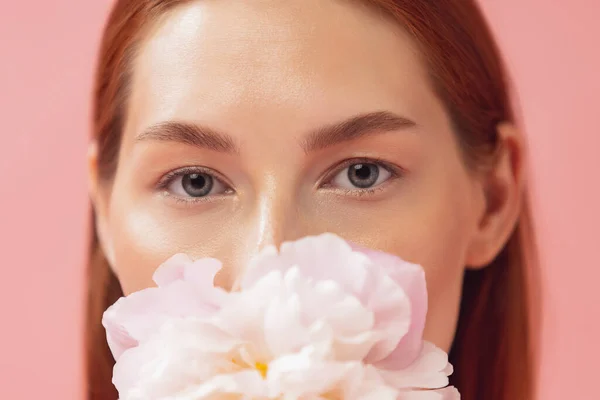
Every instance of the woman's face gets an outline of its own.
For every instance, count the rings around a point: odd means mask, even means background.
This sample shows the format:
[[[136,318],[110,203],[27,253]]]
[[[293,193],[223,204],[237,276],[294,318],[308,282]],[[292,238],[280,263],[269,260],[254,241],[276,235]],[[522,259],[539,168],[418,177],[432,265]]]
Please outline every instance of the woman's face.
[[[331,231],[357,244],[393,253],[426,268],[430,307],[425,337],[448,350],[454,335],[464,269],[471,259],[485,258],[478,242],[486,206],[481,181],[465,167],[446,111],[434,92],[415,44],[396,23],[358,3],[328,0],[276,1],[272,0],[195,1],[167,13],[148,31],[134,61],[127,115],[117,173],[111,185],[93,189],[103,245],[126,294],[153,285],[152,275],[157,266],[175,253],[184,252],[195,258],[210,256],[224,260],[225,268],[217,278],[220,285],[230,287],[251,257],[264,246]]]

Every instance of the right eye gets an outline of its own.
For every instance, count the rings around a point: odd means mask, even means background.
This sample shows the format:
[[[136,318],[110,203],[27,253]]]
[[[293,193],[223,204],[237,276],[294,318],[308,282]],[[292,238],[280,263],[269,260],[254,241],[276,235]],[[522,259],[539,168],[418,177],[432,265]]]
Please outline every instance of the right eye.
[[[175,172],[166,178],[167,182],[163,186],[172,195],[182,198],[202,198],[207,196],[224,194],[230,191],[229,187],[218,178],[212,174],[201,171],[184,171]]]

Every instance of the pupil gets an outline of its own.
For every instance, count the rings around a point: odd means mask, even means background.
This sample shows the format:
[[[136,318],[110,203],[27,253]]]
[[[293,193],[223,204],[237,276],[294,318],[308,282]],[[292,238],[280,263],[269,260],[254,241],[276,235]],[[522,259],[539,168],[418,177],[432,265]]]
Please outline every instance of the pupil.
[[[355,164],[349,168],[348,175],[350,182],[355,186],[361,188],[368,188],[372,186],[376,183],[379,176],[379,170],[377,165],[373,164]]]
[[[364,165],[356,168],[356,176],[360,179],[367,179],[370,177],[371,173],[370,169],[367,167],[365,167]]]
[[[213,180],[211,176],[204,174],[188,174],[183,177],[182,182],[182,186],[186,193],[192,197],[200,197],[205,196],[211,192],[213,185]]]

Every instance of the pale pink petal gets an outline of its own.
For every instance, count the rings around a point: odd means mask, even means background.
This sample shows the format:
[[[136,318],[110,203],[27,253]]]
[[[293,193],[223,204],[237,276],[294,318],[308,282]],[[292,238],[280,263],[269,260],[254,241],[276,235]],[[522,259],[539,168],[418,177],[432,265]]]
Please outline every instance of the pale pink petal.
[[[446,387],[442,389],[421,391],[415,391],[403,392],[398,396],[397,400],[460,400],[461,397],[458,391],[455,387]]]
[[[313,357],[321,360],[328,359],[333,359],[332,349],[333,349],[335,342],[335,338],[334,333],[330,326],[323,321],[317,321],[312,324],[309,329],[309,340],[307,342]]]
[[[280,394],[285,394],[286,398],[318,399],[324,396],[323,398],[337,398],[347,400],[396,400],[398,392],[387,385],[376,373],[372,373],[365,365],[359,362],[352,362],[344,363],[315,359],[309,351],[299,353],[276,360],[271,364],[267,380],[269,384],[269,393],[273,398]]]
[[[248,267],[242,277],[240,277],[239,284],[233,286],[239,286],[242,290],[246,290],[254,285],[259,280],[273,271],[278,271],[283,274],[286,268],[282,264],[277,247],[272,245],[270,246],[266,246],[261,250],[259,254],[252,258],[249,263]]]
[[[218,308],[226,295],[226,291],[214,285],[214,281],[216,274],[222,269],[222,264],[219,260],[211,258],[205,258],[194,261],[188,256],[184,254],[177,254],[166,261],[155,271],[153,278],[159,287],[167,287],[172,284],[183,281],[193,287],[198,298],[197,302],[202,302],[207,307]]]
[[[373,386],[366,386],[360,393],[353,397],[353,399],[358,400],[397,400],[398,396],[397,392],[389,387],[384,385],[375,385]]]
[[[304,276],[318,280],[330,279],[336,281],[347,291],[351,293],[356,293],[360,291],[367,273],[364,267],[368,260],[364,255],[354,252],[344,240],[332,234],[324,234],[317,236],[310,236],[294,242],[287,242],[282,244],[279,253],[276,248],[271,246],[264,249],[250,261],[248,268],[241,285],[243,289],[253,285],[260,277],[273,270],[278,270],[284,273],[289,269],[295,267],[299,268]]]
[[[297,351],[308,339],[308,327],[303,324],[301,320],[301,305],[297,294],[291,294],[288,296],[275,296],[266,308],[264,318],[264,334],[265,340],[271,354],[285,354]]]
[[[221,288],[215,288],[212,283],[215,275],[221,267],[220,262],[212,259],[205,259],[193,263],[189,257],[180,254],[171,258],[161,265],[154,274],[154,279],[160,288],[147,288],[120,299],[104,313],[102,322],[107,332],[107,340],[114,357],[118,359],[124,351],[136,345],[158,329],[167,319],[179,317],[198,316],[205,316],[220,307],[225,298],[226,294]]]
[[[250,399],[254,400],[267,398],[267,387],[261,375],[256,370],[245,370],[235,373],[218,375],[206,381],[191,387],[177,394],[177,396],[169,397],[169,399],[176,400],[238,400]]]
[[[427,311],[427,291],[424,271],[420,266],[406,262],[396,256],[383,252],[366,249],[353,245],[354,249],[368,256],[372,263],[382,268],[384,273],[390,276],[392,280],[401,286],[410,304],[410,317],[406,320],[410,322],[410,326],[392,353],[383,360],[377,360],[388,349],[383,349],[376,356],[374,352],[371,356],[373,361],[380,361],[379,365],[383,368],[392,369],[400,369],[412,363],[419,353],[421,349],[422,338]],[[386,309],[385,305],[380,305],[377,312],[377,320],[383,324],[389,324],[398,323],[398,319],[391,318],[390,312],[397,312],[397,307],[391,306]],[[385,294],[386,288],[380,286],[374,289],[378,299],[390,297]]]
[[[355,252],[350,245],[340,238],[329,233],[314,237],[309,237],[293,242],[282,244],[279,254],[273,246],[265,250],[253,260],[241,288],[248,288],[260,279],[261,275],[268,271],[278,270],[284,273],[294,268],[299,269],[302,276],[319,281],[318,285],[325,285],[329,282],[340,288],[339,293],[328,293],[332,296],[355,295],[360,302],[374,313],[374,324],[367,319],[347,314],[348,310],[359,311],[358,307],[353,307],[333,313],[328,307],[340,307],[343,303],[319,296],[312,295],[302,299],[304,312],[311,318],[327,317],[329,322],[334,324],[338,333],[343,336],[359,335],[366,330],[380,331],[382,338],[369,353],[368,362],[378,362],[387,367],[401,368],[411,363],[419,353],[426,306],[426,292],[421,296],[420,290],[425,290],[424,276],[421,268],[384,253],[363,250]],[[360,321],[370,324],[367,328],[359,326]],[[417,315],[411,324],[413,306]],[[386,276],[389,271],[396,279]],[[352,329],[354,333],[350,334],[347,329]]]
[[[381,398],[393,399],[396,400],[398,395],[398,391],[385,383],[385,381],[373,366],[366,366],[363,368],[364,374],[361,385],[355,399],[366,400],[377,400]]]
[[[260,355],[264,355],[270,353],[267,345],[265,342],[265,313],[268,306],[273,300],[274,297],[278,297],[283,285],[283,278],[280,272],[274,271],[261,278],[256,284],[247,290],[239,292],[233,292],[228,295],[228,300],[225,306],[214,314],[212,318],[213,323],[229,334],[247,342],[252,344],[253,351]]]
[[[376,332],[368,331],[352,336],[336,336],[335,340],[332,346],[333,354],[335,354],[336,359],[340,361],[350,361],[363,360],[369,353],[375,343],[377,343],[380,337]]]
[[[175,281],[182,280],[184,279],[184,270],[187,266],[192,264],[193,260],[186,254],[179,253],[166,260],[166,261],[157,268],[153,275],[154,282],[160,287],[166,286]]]
[[[200,379],[205,380],[216,374],[229,371],[233,372],[237,367],[230,362],[232,352],[240,345],[239,341],[229,336],[212,325],[198,319],[180,319],[167,322],[155,333],[137,346],[124,352],[119,359],[114,368],[113,382],[123,398],[141,392],[152,395],[151,398],[159,398],[184,389],[192,382],[196,382]]]
[[[349,336],[373,330],[375,322],[373,313],[362,304],[358,298],[342,291],[340,286],[334,281],[321,281],[316,283],[312,294],[321,306],[312,310],[319,312],[312,315],[313,318],[326,318],[327,320],[340,335]]]
[[[448,362],[448,357],[446,353],[429,342],[424,342],[421,353],[413,363],[402,370],[397,371],[393,370],[380,370],[380,373],[389,385],[399,389],[434,389],[443,388],[447,386],[449,382],[448,375],[453,371]]]
[[[115,359],[118,360],[122,353],[128,349],[137,346],[139,339],[126,328],[132,324],[137,324],[134,320],[136,315],[142,316],[142,319],[146,320],[144,313],[153,308],[158,297],[157,289],[153,288],[147,290],[134,293],[127,297],[121,298],[106,311],[103,316],[102,323],[106,330],[108,344]]]
[[[392,369],[401,368],[411,363],[419,353],[421,349],[423,333],[427,314],[427,294],[424,270],[419,266],[412,264],[405,263],[402,268],[393,269],[393,272],[388,270],[390,276],[398,282],[402,282],[402,286],[409,299],[411,311],[410,327],[407,333],[403,337],[394,351],[382,362],[382,366]]]
[[[303,275],[299,269],[293,267],[285,275],[286,288],[292,293],[297,294],[302,304],[302,310],[307,319],[311,321],[322,319],[327,320],[340,335],[351,335],[373,329],[373,314],[363,306],[357,298],[348,293],[334,280],[316,281]]]
[[[340,237],[330,233],[326,233],[318,236],[309,236],[296,241],[283,243],[281,247],[280,254],[284,264],[298,267],[304,276],[317,280],[333,280],[349,294],[357,294],[361,291],[368,272],[366,268],[369,260],[361,254],[353,251],[349,244]]]
[[[214,283],[216,274],[222,269],[222,263],[218,260],[210,258],[205,258],[196,261],[184,269],[184,280],[190,283],[195,288],[197,295],[205,305],[211,305],[215,310],[221,307],[223,302],[227,296],[227,291],[220,287],[216,287]]]
[[[213,306],[205,304],[197,295],[194,287],[182,281],[176,281],[165,288],[150,288],[139,291],[120,299],[104,313],[102,322],[107,331],[107,338],[115,359],[119,358],[122,352],[151,335],[167,320],[172,318],[194,316],[205,316],[212,311]]]
[[[365,303],[368,308],[374,312],[375,322],[373,329],[381,334],[382,338],[373,348],[367,357],[365,361],[371,363],[375,363],[387,358],[398,346],[403,337],[408,334],[411,323],[412,309],[408,298],[403,290],[394,282],[381,271],[371,273],[368,284],[362,295]]]
[[[358,390],[351,396],[345,397],[345,398],[357,400],[398,400],[398,391],[390,387],[379,381],[369,380],[365,378],[361,384]]]
[[[370,350],[379,337],[379,333],[373,331],[374,320],[372,312],[363,306],[357,298],[344,292],[337,282],[331,280],[321,281],[313,281],[303,276],[298,268],[294,267],[287,271],[284,279],[288,295],[297,298],[302,307],[302,320],[308,325],[317,321],[324,321],[335,333],[335,340],[333,346],[335,356],[339,361],[362,360]],[[288,334],[287,338],[294,337]]]
[[[269,364],[269,370],[267,376],[267,381],[270,396],[276,398],[284,394],[290,398],[299,398],[328,392],[334,388],[353,365],[349,363],[328,362],[313,356],[318,354],[314,353],[310,347],[305,347],[301,352],[283,356],[275,360]]]

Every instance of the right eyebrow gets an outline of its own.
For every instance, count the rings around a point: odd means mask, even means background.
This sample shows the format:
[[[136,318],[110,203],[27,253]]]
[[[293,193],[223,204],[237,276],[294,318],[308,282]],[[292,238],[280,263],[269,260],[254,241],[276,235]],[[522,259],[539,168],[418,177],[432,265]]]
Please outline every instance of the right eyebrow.
[[[239,148],[232,137],[226,134],[219,132],[207,127],[195,124],[184,122],[169,121],[163,122],[153,125],[146,129],[137,136],[136,141],[144,141],[148,140],[163,141],[171,141],[191,145],[197,147],[225,153],[239,153]]]

